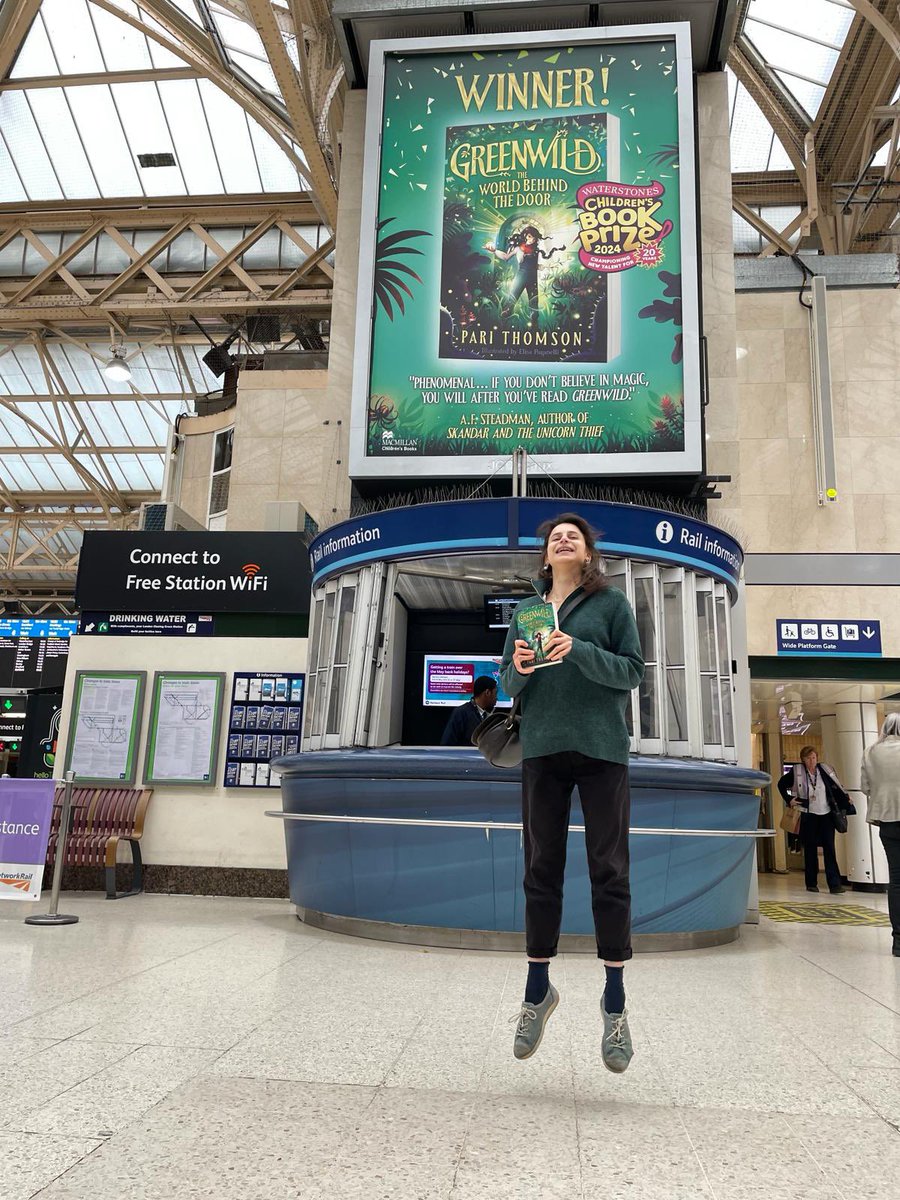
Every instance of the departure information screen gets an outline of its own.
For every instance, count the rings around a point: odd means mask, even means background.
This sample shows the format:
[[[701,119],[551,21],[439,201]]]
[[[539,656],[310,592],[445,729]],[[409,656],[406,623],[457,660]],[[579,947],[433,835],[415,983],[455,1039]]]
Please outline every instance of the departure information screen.
[[[78,619],[11,618],[0,617],[0,688],[32,689],[42,687],[61,687],[64,681],[70,638],[78,629]]]

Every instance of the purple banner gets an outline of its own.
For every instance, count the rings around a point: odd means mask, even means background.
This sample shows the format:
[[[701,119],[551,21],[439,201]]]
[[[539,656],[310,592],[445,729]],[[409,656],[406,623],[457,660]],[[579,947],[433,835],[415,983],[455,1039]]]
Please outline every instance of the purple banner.
[[[39,898],[49,835],[56,783],[52,780],[22,779],[0,779],[0,899],[35,900]]]

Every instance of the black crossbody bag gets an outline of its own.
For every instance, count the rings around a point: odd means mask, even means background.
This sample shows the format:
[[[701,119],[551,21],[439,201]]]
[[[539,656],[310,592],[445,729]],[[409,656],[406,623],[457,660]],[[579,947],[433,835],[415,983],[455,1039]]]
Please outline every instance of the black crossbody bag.
[[[507,712],[495,713],[483,720],[472,734],[472,742],[491,765],[501,768],[514,768],[520,766],[522,761],[522,749],[520,735],[521,713],[520,696],[517,696],[511,709]],[[565,614],[567,618],[587,597],[588,593],[581,593],[568,608]]]

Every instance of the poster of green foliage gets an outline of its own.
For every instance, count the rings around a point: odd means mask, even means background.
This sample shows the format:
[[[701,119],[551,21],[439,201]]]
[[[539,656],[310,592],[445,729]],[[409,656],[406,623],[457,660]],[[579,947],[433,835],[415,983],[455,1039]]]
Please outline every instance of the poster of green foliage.
[[[351,471],[352,475],[470,475],[486,473],[520,447],[553,472],[593,475],[686,472],[700,468],[700,398],[690,59],[684,26],[653,26],[620,40],[597,31],[567,33],[564,41],[487,39],[374,44],[370,77]]]

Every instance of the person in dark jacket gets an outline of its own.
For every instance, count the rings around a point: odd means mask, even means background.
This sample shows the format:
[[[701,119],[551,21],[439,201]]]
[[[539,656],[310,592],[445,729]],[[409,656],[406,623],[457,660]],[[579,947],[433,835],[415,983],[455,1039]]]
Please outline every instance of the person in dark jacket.
[[[632,955],[629,844],[630,802],[628,771],[630,740],[625,715],[630,693],[643,678],[644,664],[634,615],[624,592],[609,585],[590,525],[576,514],[562,514],[541,526],[543,546],[536,597],[521,602],[515,613],[546,601],[556,606],[558,627],[543,643],[547,665],[536,666],[534,653],[511,622],[499,676],[508,695],[520,698],[521,721],[526,949],[529,974],[514,1041],[514,1056],[525,1060],[537,1050],[547,1021],[560,999],[549,979],[549,962],[556,953],[561,927],[564,873],[572,792],[577,785],[583,813],[598,956],[605,964],[606,984],[600,1004],[603,1027],[601,1050],[604,1066],[618,1074],[628,1068],[633,1052],[625,1005],[623,968]]]
[[[818,761],[818,753],[814,747],[808,746],[800,750],[801,763],[794,766],[793,771],[783,775],[776,785],[785,803],[801,810],[799,838],[804,850],[805,881],[808,892],[818,892],[818,847],[822,845],[826,878],[830,892],[835,895],[844,892],[835,852],[835,826],[833,813],[838,810],[845,813],[855,811],[848,795],[831,767]]]
[[[441,742],[445,746],[472,746],[472,734],[484,718],[491,713],[496,705],[497,697],[497,683],[494,678],[487,676],[480,676],[473,683],[473,698],[455,709],[444,731]]]

